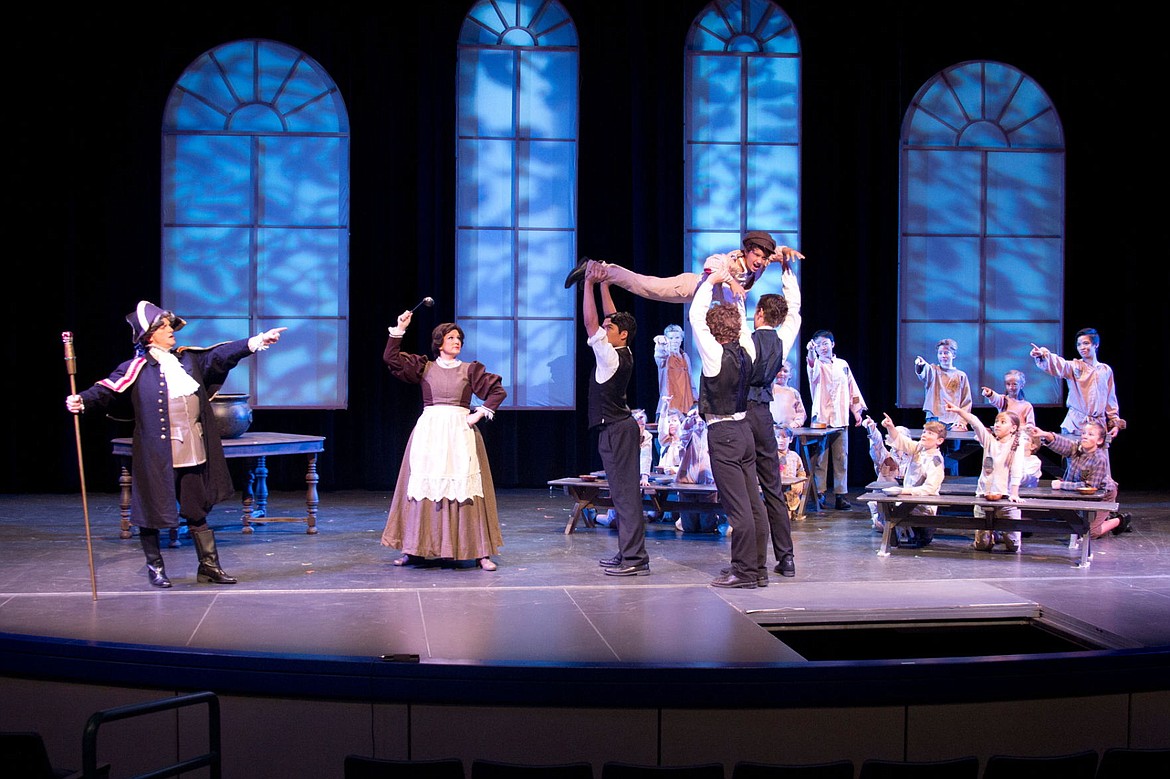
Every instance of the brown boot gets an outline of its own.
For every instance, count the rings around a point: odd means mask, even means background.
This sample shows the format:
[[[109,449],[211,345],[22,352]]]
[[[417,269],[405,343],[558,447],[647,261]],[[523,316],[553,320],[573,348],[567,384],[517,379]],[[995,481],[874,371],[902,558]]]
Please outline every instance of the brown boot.
[[[190,530],[190,534],[193,540],[197,551],[199,562],[197,573],[197,581],[200,583],[233,584],[237,583],[237,579],[230,576],[224,572],[220,566],[213,532],[210,527],[204,527]]]

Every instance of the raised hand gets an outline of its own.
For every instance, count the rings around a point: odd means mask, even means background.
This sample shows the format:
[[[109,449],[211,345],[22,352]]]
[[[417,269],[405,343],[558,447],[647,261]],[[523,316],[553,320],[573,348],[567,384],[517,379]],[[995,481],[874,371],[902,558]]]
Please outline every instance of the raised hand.
[[[262,343],[265,346],[269,346],[280,340],[281,333],[287,330],[287,327],[279,327],[277,328],[273,328],[265,332],[260,334]]]

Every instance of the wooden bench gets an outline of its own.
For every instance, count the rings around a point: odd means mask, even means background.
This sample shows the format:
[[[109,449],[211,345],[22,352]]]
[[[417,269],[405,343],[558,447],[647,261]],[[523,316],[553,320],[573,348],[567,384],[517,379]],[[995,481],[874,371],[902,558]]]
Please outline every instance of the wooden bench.
[[[651,478],[650,485],[642,487],[643,512],[718,512],[722,510],[718,498],[718,490],[714,484],[690,484],[664,480],[659,476]],[[571,535],[580,519],[584,521],[586,527],[596,527],[596,522],[586,511],[613,508],[607,481],[602,476],[586,480],[580,477],[567,477],[548,481],[549,487],[561,487],[574,501],[574,508],[563,533]],[[792,486],[806,481],[804,477],[796,479],[783,479],[783,486]],[[803,494],[797,516],[803,513],[808,495],[807,488]]]
[[[1028,488],[1029,492],[1044,490],[1049,494],[1043,497],[1030,497],[1021,489],[1021,501],[1015,504],[1022,511],[1020,520],[974,516],[973,507],[979,506],[989,510],[1011,505],[1006,499],[992,501],[969,494],[958,494],[946,491],[933,496],[891,495],[879,490],[872,490],[860,496],[858,500],[876,503],[883,520],[884,527],[879,556],[888,556],[891,535],[899,524],[948,529],[982,530],[997,532],[1026,532],[1081,536],[1081,559],[1077,567],[1087,568],[1090,564],[1091,552],[1090,526],[1096,511],[1117,511],[1118,503],[1075,493],[1041,488]],[[934,516],[911,515],[911,510],[920,505],[938,506],[939,514]]]
[[[690,511],[712,512],[720,510],[717,488],[712,484],[685,484],[672,482],[666,483],[652,481],[649,486],[642,487],[643,497],[643,511],[671,512]],[[576,476],[547,481],[550,487],[563,487],[565,491],[574,501],[571,517],[564,530],[564,534],[572,534],[579,520],[583,520],[587,527],[596,527],[596,521],[586,513],[586,509],[605,510],[613,507],[606,479],[586,480]]]

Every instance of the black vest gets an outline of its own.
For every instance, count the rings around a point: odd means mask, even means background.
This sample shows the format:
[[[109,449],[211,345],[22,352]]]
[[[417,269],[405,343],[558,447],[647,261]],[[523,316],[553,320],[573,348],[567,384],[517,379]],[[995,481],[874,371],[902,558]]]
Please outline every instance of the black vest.
[[[753,365],[748,396],[749,400],[766,404],[771,402],[772,398],[771,386],[783,362],[784,348],[778,333],[773,329],[754,330],[752,337],[756,352],[756,357]]]
[[[621,347],[616,349],[618,357],[618,366],[613,376],[604,383],[598,383],[595,370],[590,372],[588,391],[588,421],[591,428],[621,420],[631,416],[631,411],[627,404],[626,395],[627,387],[632,373],[633,363],[632,350],[628,347]]]
[[[746,411],[747,407],[748,388],[751,372],[752,364],[747,353],[738,342],[724,344],[719,375],[712,377],[702,374],[700,381],[699,411],[706,419],[707,415],[727,416],[732,414]]]

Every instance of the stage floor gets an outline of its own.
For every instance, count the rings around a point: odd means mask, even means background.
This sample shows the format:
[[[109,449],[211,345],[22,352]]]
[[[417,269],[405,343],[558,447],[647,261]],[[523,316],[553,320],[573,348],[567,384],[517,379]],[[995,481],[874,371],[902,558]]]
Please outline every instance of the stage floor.
[[[496,572],[392,567],[395,551],[379,545],[390,494],[354,491],[322,493],[317,535],[307,535],[304,524],[269,522],[244,535],[237,504],[220,504],[213,515],[222,565],[241,582],[231,587],[195,583],[196,553],[187,536],[163,551],[173,590],[150,588],[138,540],[119,539],[118,495],[98,494],[88,498],[97,598],[93,599],[80,495],[0,495],[0,633],[104,643],[232,652],[361,657],[418,656],[419,662],[500,665],[645,665],[661,667],[750,666],[807,662],[762,625],[1037,617],[1096,639],[1110,650],[1170,645],[1170,493],[1123,493],[1122,508],[1134,516],[1134,532],[1097,540],[1091,567],[1081,570],[1065,536],[1025,538],[1022,555],[972,550],[970,533],[942,534],[925,550],[895,549],[889,557],[878,557],[880,534],[872,530],[866,509],[816,514],[794,524],[797,576],[786,580],[772,573],[770,587],[753,590],[721,590],[707,585],[729,561],[730,539],[716,534],[682,534],[669,522],[647,523],[652,576],[625,578],[606,577],[596,562],[616,550],[616,531],[600,527],[563,534],[573,503],[557,489],[517,489],[498,493],[504,539]],[[305,509],[302,492],[270,494],[269,513],[295,514]]]

